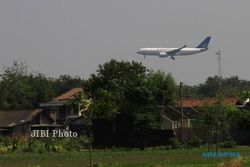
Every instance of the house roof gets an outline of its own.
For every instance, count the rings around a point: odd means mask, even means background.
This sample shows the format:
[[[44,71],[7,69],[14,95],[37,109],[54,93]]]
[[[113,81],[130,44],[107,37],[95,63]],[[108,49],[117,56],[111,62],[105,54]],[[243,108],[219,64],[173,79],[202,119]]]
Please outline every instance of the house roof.
[[[180,107],[166,106],[164,109],[164,113],[163,111],[164,116],[168,117],[169,119],[173,121],[177,121],[181,120],[181,109]],[[199,118],[200,114],[200,111],[198,109],[191,107],[183,107],[183,118],[185,119],[189,118],[187,119],[195,119]]]
[[[28,111],[0,111],[0,127],[12,127],[22,123],[28,122],[30,121],[41,112],[44,110],[40,109],[34,109],[36,110]]]
[[[74,88],[70,90],[57,97],[52,100],[57,101],[66,100],[73,99],[74,98],[74,94],[75,95],[78,93],[83,92],[83,89],[79,88]]]
[[[66,92],[55,98],[51,101],[44,103],[40,103],[39,106],[42,107],[48,107],[59,106],[63,106],[68,103],[68,100],[73,99],[76,94],[84,91],[82,90],[84,89],[78,88],[74,88]]]
[[[183,99],[182,102],[183,107],[199,107],[205,104],[214,104],[216,103],[216,99],[210,98],[190,98],[186,99]],[[238,99],[239,98],[233,97],[229,98],[227,98],[225,99],[225,103],[229,105],[235,105],[237,103]],[[181,104],[180,103],[180,101],[177,101],[177,105]]]

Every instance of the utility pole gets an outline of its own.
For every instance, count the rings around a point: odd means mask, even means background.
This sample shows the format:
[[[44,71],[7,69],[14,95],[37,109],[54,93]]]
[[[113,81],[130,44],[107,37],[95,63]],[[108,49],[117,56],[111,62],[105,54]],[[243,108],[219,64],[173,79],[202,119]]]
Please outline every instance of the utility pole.
[[[218,50],[216,53],[216,54],[218,57],[219,73],[219,91],[221,91],[221,81],[222,77],[221,68],[221,50]]]
[[[221,50],[218,50],[216,53],[216,54],[218,57],[219,73],[219,105],[222,105],[223,98],[222,85],[222,78],[221,63]],[[216,148],[216,152],[218,152],[218,148],[219,136],[219,130],[217,127],[216,131],[216,135],[215,133],[216,137],[216,146],[215,144]]]
[[[182,87],[183,83],[181,81],[180,83],[180,101],[181,115],[181,132],[180,135],[181,133],[180,137],[182,143],[183,141],[183,108],[182,93]]]

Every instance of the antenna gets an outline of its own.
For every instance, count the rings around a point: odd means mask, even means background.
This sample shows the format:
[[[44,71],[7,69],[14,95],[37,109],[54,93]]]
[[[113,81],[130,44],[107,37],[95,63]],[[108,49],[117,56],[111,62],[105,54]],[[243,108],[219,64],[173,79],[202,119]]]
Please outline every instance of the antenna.
[[[219,71],[219,77],[221,78],[222,77],[221,70],[221,50],[218,50],[216,53],[216,54],[218,57]]]
[[[218,50],[216,53],[216,54],[218,57],[219,72],[219,92],[221,95],[222,91],[221,88],[222,80],[221,67],[221,50]]]

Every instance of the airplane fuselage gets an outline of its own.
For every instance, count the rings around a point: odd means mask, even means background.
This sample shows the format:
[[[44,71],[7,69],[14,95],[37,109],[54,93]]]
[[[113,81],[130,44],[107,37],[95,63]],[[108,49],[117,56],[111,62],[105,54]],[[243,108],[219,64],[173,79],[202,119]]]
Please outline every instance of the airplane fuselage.
[[[179,48],[142,48],[138,50],[137,53],[143,55],[149,55],[162,57],[173,56],[171,55],[166,54],[166,55],[160,53],[168,53],[170,51],[178,49]],[[207,50],[206,48],[184,48],[182,49],[175,54],[174,56],[190,55],[199,53],[203,52]]]
[[[200,53],[208,50],[208,47],[211,37],[209,36],[205,38],[197,47],[193,48],[189,48],[185,47],[188,45],[181,46],[183,47],[175,48],[142,48],[137,51],[138,54],[144,55],[144,59],[146,55],[149,55],[163,57],[170,57],[174,60],[175,58],[173,57],[178,56],[190,55]]]

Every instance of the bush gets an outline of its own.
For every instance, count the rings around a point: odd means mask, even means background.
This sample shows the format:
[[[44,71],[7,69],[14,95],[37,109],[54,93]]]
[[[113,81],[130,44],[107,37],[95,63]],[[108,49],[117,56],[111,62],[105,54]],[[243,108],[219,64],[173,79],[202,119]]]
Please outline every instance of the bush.
[[[64,148],[69,151],[80,151],[80,150],[88,147],[89,139],[85,136],[80,136],[82,137],[72,138],[71,138],[65,143]]]
[[[220,142],[221,147],[226,148],[232,148],[236,146],[236,143],[233,139],[229,138],[225,140],[221,143]]]
[[[72,138],[52,138],[54,137],[48,138],[31,138],[27,140],[25,140],[18,138],[0,138],[0,153],[4,153],[10,151],[18,151],[33,152],[37,153],[50,152],[55,152],[59,153],[65,151],[63,150],[74,151],[79,151],[85,148],[88,148],[89,144],[89,138],[85,136],[80,136],[82,137]]]
[[[42,138],[42,142],[45,144],[45,148],[47,151],[48,152],[61,152],[65,149],[63,149],[64,141],[67,139],[61,138],[56,138],[50,137],[52,138]]]
[[[4,146],[0,146],[0,154],[8,153],[8,148]]]
[[[188,141],[188,147],[200,147],[202,143],[202,141],[199,137],[195,136],[191,138],[192,139]]]
[[[53,151],[59,153],[63,152],[64,150],[63,146],[61,145],[57,145],[53,147]]]
[[[176,138],[170,138],[170,140],[169,140],[171,148],[175,149],[179,148],[183,147],[182,146],[178,139]]]
[[[42,153],[46,151],[45,143],[40,140],[36,139],[30,139],[29,141],[28,139],[28,144],[26,149],[25,150],[25,151],[38,153]]]

